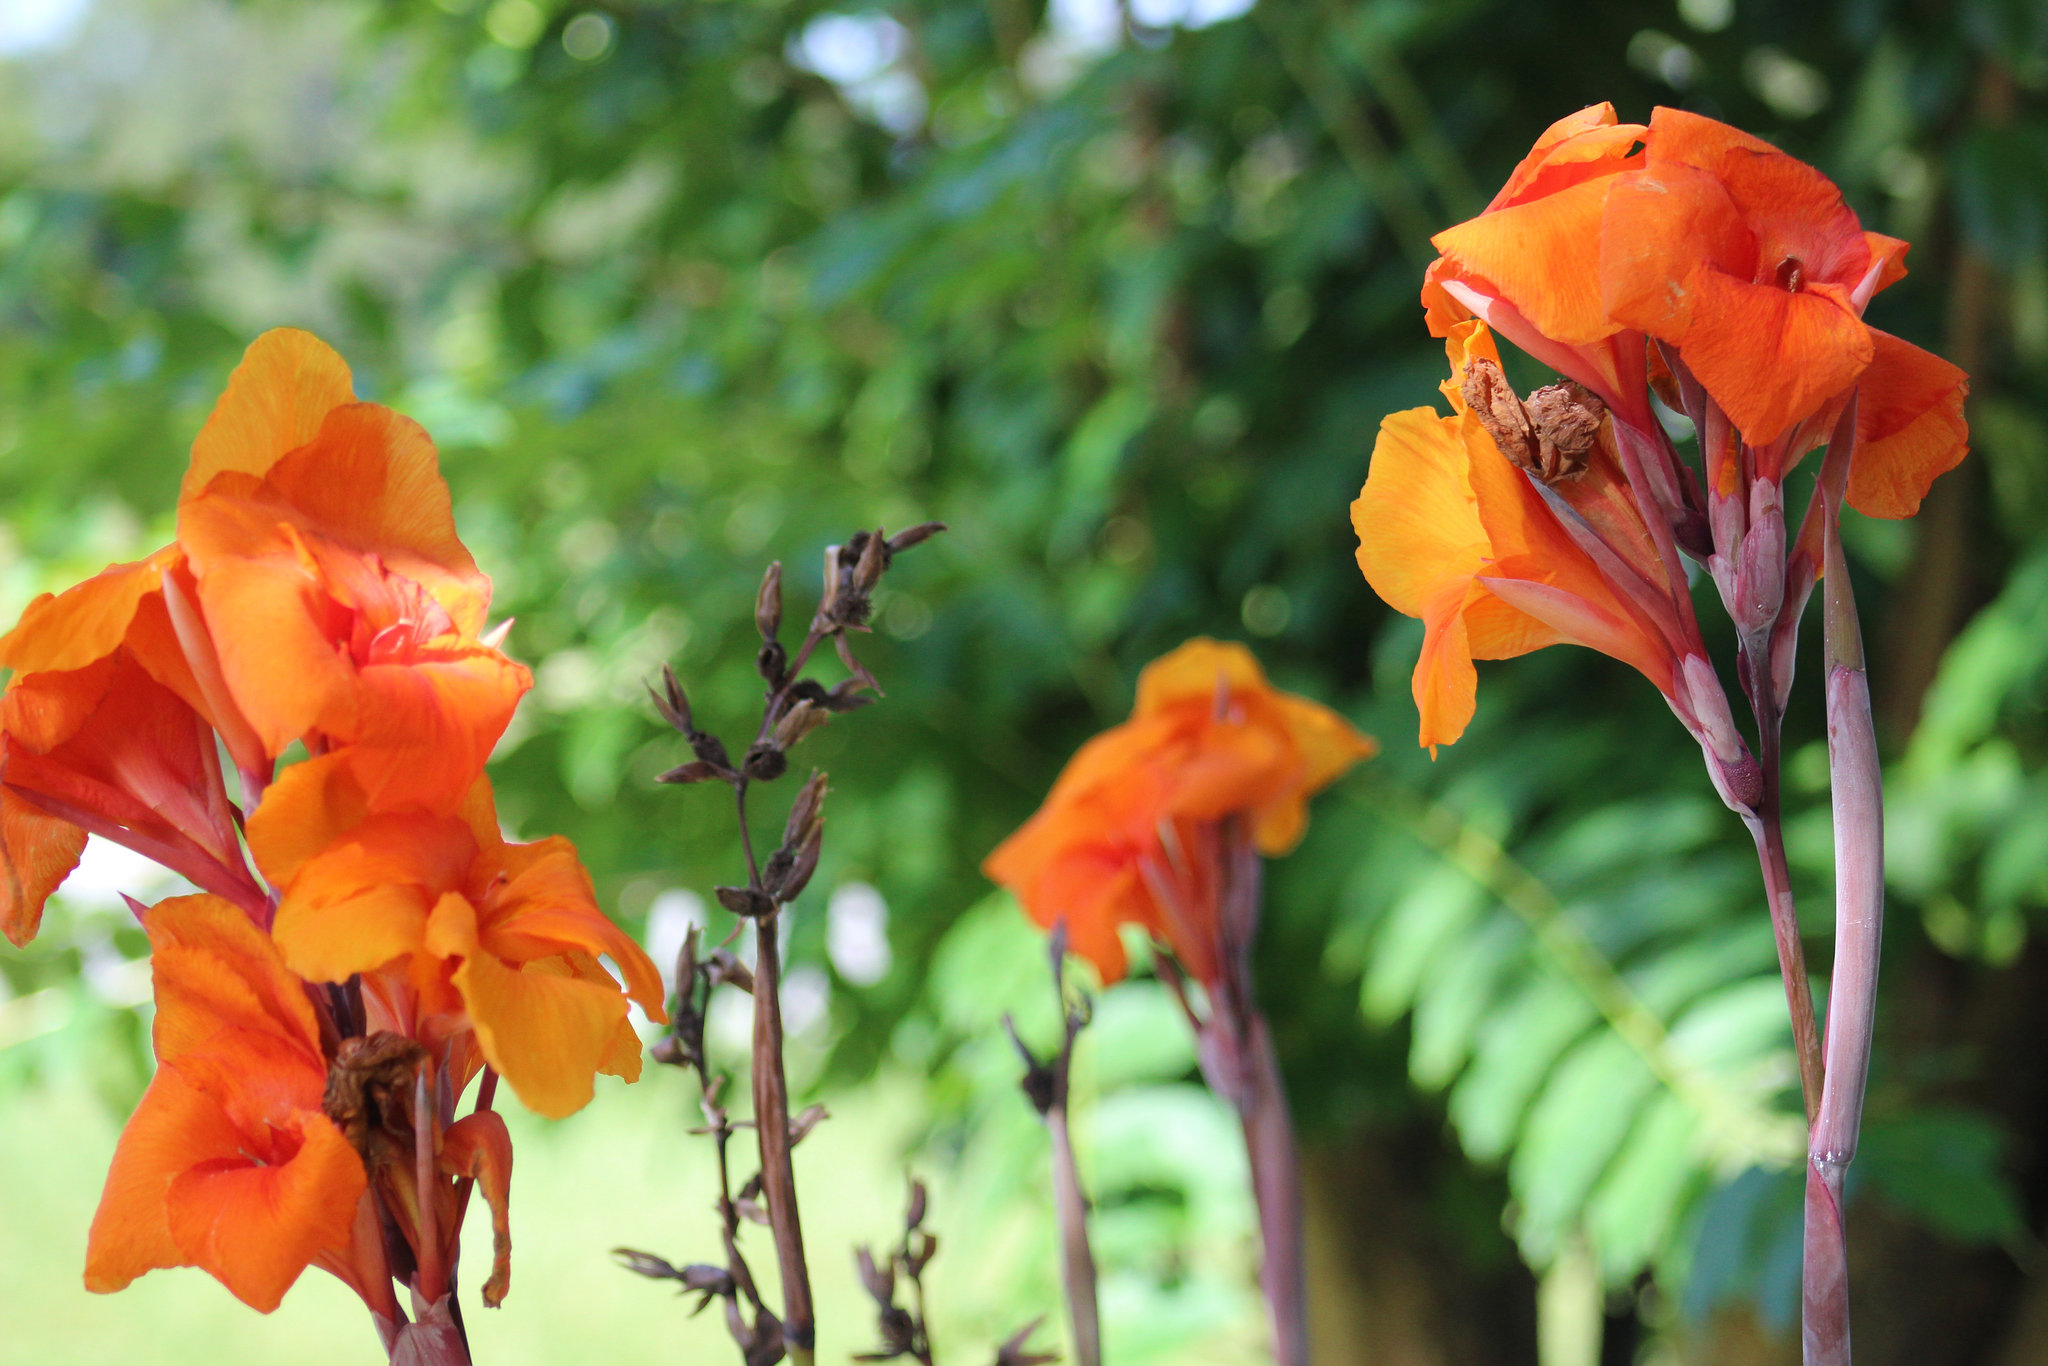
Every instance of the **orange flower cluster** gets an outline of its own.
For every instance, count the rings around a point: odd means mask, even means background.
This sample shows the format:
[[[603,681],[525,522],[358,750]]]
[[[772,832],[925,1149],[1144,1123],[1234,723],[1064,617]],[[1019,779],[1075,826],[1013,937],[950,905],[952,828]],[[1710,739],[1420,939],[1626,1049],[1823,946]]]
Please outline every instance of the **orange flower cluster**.
[[[1040,811],[990,855],[983,866],[988,877],[1014,891],[1033,920],[1049,928],[1064,922],[1072,949],[1095,965],[1106,982],[1120,979],[1128,968],[1119,927],[1136,925],[1166,947],[1191,977],[1214,984],[1248,943],[1248,928],[1225,924],[1228,824],[1266,855],[1285,854],[1306,831],[1307,799],[1377,747],[1328,708],[1272,688],[1248,649],[1199,637],[1147,666],[1141,675],[1132,719],[1087,742],[1064,769]]]
[[[17,945],[34,937],[45,903],[95,834],[143,852],[204,890],[137,911],[152,943],[159,1070],[121,1141],[91,1236],[87,1285],[114,1291],[153,1267],[200,1265],[252,1306],[269,1311],[307,1265],[326,1266],[363,1295],[390,1347],[408,1327],[392,1290],[394,1278],[427,1307],[415,1333],[446,1323],[460,1220],[472,1184],[490,1201],[501,1243],[485,1302],[504,1294],[509,1141],[489,1099],[500,1074],[531,1109],[562,1117],[590,1099],[595,1071],[636,1078],[640,1059],[627,999],[662,1019],[659,977],[643,953],[603,915],[573,848],[559,837],[521,845],[502,838],[483,765],[531,679],[483,630],[491,586],[459,539],[431,439],[406,417],[354,398],[348,367],[308,333],[277,329],[254,342],[194,445],[172,546],[33,603],[0,645],[0,664],[14,672],[0,705],[0,929]],[[238,769],[242,808],[230,798],[218,754]],[[481,1074],[475,1108],[458,1120],[456,1102]],[[277,771],[294,745],[310,756]]]
[[[1506,658],[1566,639],[1627,661],[1654,683],[1701,742],[1722,793],[1739,809],[1755,801],[1753,764],[1735,731],[1694,622],[1681,551],[1707,565],[1736,624],[1745,654],[1745,685],[1762,717],[1782,713],[1798,616],[1820,570],[1820,499],[1796,536],[1786,534],[1782,481],[1804,453],[1829,441],[1854,403],[1831,459],[1847,460],[1847,502],[1880,518],[1912,515],[1934,479],[1965,456],[1967,377],[1957,368],[1862,321],[1870,297],[1903,276],[1906,243],[1863,230],[1835,187],[1810,166],[1710,118],[1659,108],[1648,125],[1621,124],[1608,104],[1565,118],[1544,133],[1483,214],[1442,232],[1421,293],[1429,328],[1451,351],[1450,418],[1422,408],[1386,418],[1353,517],[1363,574],[1393,607],[1424,620],[1427,640],[1413,681],[1425,747],[1457,740],[1474,712],[1476,658]],[[1566,379],[1524,398],[1507,386],[1492,339],[1497,333]],[[1691,418],[1700,437],[1701,471],[1681,461],[1658,419],[1653,397]]]

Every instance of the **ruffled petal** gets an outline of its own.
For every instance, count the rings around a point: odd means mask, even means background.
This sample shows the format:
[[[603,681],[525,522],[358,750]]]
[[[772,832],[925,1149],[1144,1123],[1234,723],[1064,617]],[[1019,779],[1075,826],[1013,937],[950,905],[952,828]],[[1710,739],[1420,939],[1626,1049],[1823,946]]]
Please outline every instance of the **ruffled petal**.
[[[181,487],[181,501],[201,493],[219,473],[230,471],[261,477],[285,454],[314,440],[328,411],[354,401],[350,371],[337,352],[309,333],[288,327],[268,331],[252,342],[230,378],[228,386],[194,443],[191,462]]]
[[[481,948],[474,908],[460,895],[443,896],[431,915],[426,942],[430,953],[460,960],[451,977],[462,997],[484,1055],[529,1108],[549,1118],[561,1118],[583,1107],[593,1095],[596,1068],[609,1056],[617,1024],[625,1017],[626,1000],[613,985],[578,980],[552,960],[542,960],[514,970]]]
[[[1435,235],[1431,243],[1461,271],[1482,279],[1545,335],[1565,345],[1580,346],[1601,340],[1622,329],[1604,309],[1600,281],[1601,219],[1611,190],[1627,176],[1601,176],[1473,218]]]
[[[1847,497],[1851,506],[1871,517],[1901,518],[1915,515],[1934,479],[1959,463],[1968,453],[1968,428],[1964,408],[1969,389],[1968,374],[1940,357],[1873,328],[1869,330],[1875,346],[1873,361],[1859,385],[1858,444],[1850,470]]]
[[[324,1250],[346,1247],[352,1233],[356,1203],[368,1183],[360,1156],[332,1121],[318,1111],[301,1111],[275,1138],[279,1146],[257,1160],[238,1155],[195,1164],[170,1181],[165,1210],[171,1237],[185,1259],[211,1273],[238,1298],[262,1312],[273,1311],[302,1271]]]
[[[114,565],[58,595],[41,594],[25,608],[16,627],[0,639],[0,667],[22,672],[65,671],[81,669],[113,653],[122,644],[144,599],[160,593],[163,570],[182,556],[175,544],[137,562]]]
[[[167,1210],[169,1188],[176,1177],[204,1162],[233,1159],[243,1141],[217,1103],[184,1082],[173,1069],[158,1070],[122,1133],[88,1237],[85,1283],[88,1290],[101,1294],[120,1290],[148,1270],[193,1264],[172,1238]]]

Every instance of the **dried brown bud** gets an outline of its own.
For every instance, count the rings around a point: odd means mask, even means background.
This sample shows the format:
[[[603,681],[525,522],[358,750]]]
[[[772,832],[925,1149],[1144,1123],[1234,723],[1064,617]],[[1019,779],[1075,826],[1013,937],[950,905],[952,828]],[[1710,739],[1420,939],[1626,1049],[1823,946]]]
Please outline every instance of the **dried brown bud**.
[[[1600,399],[1582,385],[1569,381],[1537,389],[1526,403],[1518,398],[1498,363],[1479,356],[1468,361],[1461,389],[1468,409],[1511,463],[1549,484],[1574,480],[1585,474],[1606,410]]]
[[[1525,405],[1539,440],[1538,475],[1548,483],[1575,480],[1585,475],[1607,411],[1603,402],[1587,387],[1570,380],[1536,389]]]
[[[1003,1024],[1025,1066],[1025,1073],[1020,1079],[1020,1086],[1036,1113],[1042,1117],[1048,1114],[1057,1099],[1057,1077],[1053,1067],[1037,1058],[1023,1041],[1015,1026],[1013,1017],[1006,1012],[1003,1018]]]
[[[665,771],[656,777],[657,782],[669,784],[688,784],[725,779],[728,775],[726,771],[701,759],[695,759]]]
[[[688,736],[694,754],[700,760],[727,774],[731,773],[731,764],[725,746],[717,737],[707,732],[693,731]]]
[[[414,1081],[428,1053],[417,1041],[396,1032],[382,1031],[342,1040],[329,1070],[322,1102],[323,1110],[373,1168],[380,1159],[410,1160],[414,1138]]]
[[[861,542],[861,551],[853,573],[853,588],[864,596],[873,590],[887,566],[889,549],[886,537],[878,530],[872,533],[864,533],[855,539]]]
[[[813,1104],[800,1113],[789,1125],[789,1140],[792,1147],[801,1142],[817,1125],[830,1117],[829,1111],[823,1104]]]
[[[759,587],[755,608],[755,623],[764,642],[774,642],[778,636],[782,615],[781,566],[779,561],[770,564]]]
[[[684,1279],[684,1273],[663,1258],[647,1252],[624,1247],[612,1248],[612,1255],[627,1269],[643,1276],[658,1279]]]
[[[762,782],[774,781],[786,773],[788,766],[787,756],[782,746],[773,739],[758,742],[750,747],[743,761],[743,771],[748,778]]]
[[[749,918],[760,918],[772,914],[776,908],[776,902],[764,892],[752,888],[721,886],[714,888],[714,895],[723,907],[736,915]]]
[[[735,1198],[734,1208],[742,1218],[762,1226],[768,1226],[770,1221],[764,1206],[758,1201],[751,1198]]]
[[[807,699],[801,699],[777,722],[773,732],[774,743],[785,751],[793,748],[810,733],[827,722],[830,712]]]
[[[863,1245],[856,1248],[856,1260],[862,1285],[879,1305],[886,1307],[893,1303],[895,1277],[893,1259],[888,1259],[878,1264],[867,1247]]]
[[[801,842],[794,846],[784,845],[776,850],[764,871],[764,880],[776,902],[785,904],[796,899],[808,885],[818,866],[822,844],[823,822],[819,821],[811,826]]]
[[[723,948],[712,951],[703,970],[707,984],[714,987],[725,983],[752,994],[754,982],[752,971],[729,950]]]
[[[822,804],[829,791],[826,774],[815,769],[793,801],[785,826],[783,841],[785,847],[801,844],[821,821]]]
[[[916,1231],[920,1229],[927,1211],[928,1203],[928,1192],[924,1182],[913,1177],[910,1182],[909,1197],[905,1221],[907,1231]]]
[[[933,521],[919,524],[906,529],[888,540],[887,547],[892,556],[917,545],[948,528],[945,523]]]
[[[769,641],[761,646],[755,661],[756,671],[772,689],[782,686],[788,675],[788,658],[786,650],[779,642]]]
[[[664,664],[662,670],[662,689],[658,692],[650,685],[649,690],[660,714],[677,730],[687,735],[695,733],[692,714],[686,694],[669,665]]]

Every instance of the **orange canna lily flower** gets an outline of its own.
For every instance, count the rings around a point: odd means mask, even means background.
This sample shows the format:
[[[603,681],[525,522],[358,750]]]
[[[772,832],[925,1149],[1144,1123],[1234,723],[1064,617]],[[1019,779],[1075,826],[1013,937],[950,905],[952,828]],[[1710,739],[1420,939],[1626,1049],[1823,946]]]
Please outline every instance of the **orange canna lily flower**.
[[[1074,951],[1094,963],[1106,982],[1121,978],[1128,967],[1117,927],[1135,924],[1169,947],[1191,975],[1211,983],[1227,968],[1228,948],[1219,922],[1219,827],[1237,817],[1260,852],[1275,856],[1291,849],[1305,831],[1307,799],[1377,747],[1330,709],[1272,688],[1252,654],[1241,645],[1197,638],[1149,665],[1141,676],[1133,717],[1083,746],[1063,772],[1039,812],[987,857],[985,875],[1014,891],[1035,922],[1048,927],[1064,921]]]
[[[283,890],[273,931],[288,964],[311,981],[340,982],[362,973],[371,1027],[434,1043],[472,1028],[483,1059],[505,1077],[528,1108],[561,1118],[589,1101],[596,1071],[637,1079],[641,1046],[626,1016],[629,996],[657,1022],[665,1019],[659,976],[643,952],[599,911],[590,879],[565,838],[510,845],[500,835],[488,784],[479,779],[456,816],[374,810],[345,750],[287,768],[248,823],[249,845],[266,877]],[[626,979],[624,992],[599,961],[607,955]]]
[[[1945,361],[1866,325],[1861,316],[1872,295],[1904,276],[1906,243],[1862,229],[1835,186],[1813,168],[1724,123],[1662,107],[1647,126],[1620,123],[1605,103],[1561,120],[1546,131],[1485,212],[1433,238],[1442,256],[1425,275],[1423,298],[1432,335],[1475,316],[1539,361],[1593,389],[1629,428],[1656,435],[1645,391],[1645,338],[1671,346],[1758,456],[1759,476],[1778,480],[1803,450],[1826,439],[1852,388],[1860,390],[1858,463],[1851,476],[1849,503],[1872,516],[1911,516],[1934,478],[1964,458],[1966,376]],[[1676,484],[1653,455],[1645,463],[1667,512],[1682,507]]]
[[[1511,464],[1465,399],[1464,379],[1474,360],[1499,363],[1487,326],[1472,320],[1452,326],[1447,346],[1453,378],[1443,386],[1454,414],[1423,408],[1391,414],[1382,424],[1364,487],[1351,508],[1359,565],[1369,583],[1393,608],[1425,621],[1425,640],[1412,685],[1421,717],[1420,744],[1433,749],[1461,737],[1477,706],[1474,660],[1508,658],[1565,640],[1586,645],[1636,667],[1686,715],[1692,710],[1681,659],[1691,652],[1685,624],[1672,609],[1648,532],[1606,445],[1596,447],[1584,474],[1539,493],[1540,483]],[[1568,526],[1572,516],[1599,533],[1600,560]]]
[[[153,1035],[160,1067],[121,1138],[89,1239],[85,1284],[95,1292],[117,1291],[151,1268],[198,1265],[250,1306],[269,1312],[309,1263],[346,1254],[367,1179],[360,1155],[321,1108],[328,1078],[319,1025],[302,983],[286,969],[274,945],[241,910],[213,896],[198,895],[167,900],[147,913],[158,1008]]]
[[[179,539],[191,563],[200,607],[218,645],[220,681],[271,760],[300,738],[316,753],[341,745],[368,795],[383,806],[418,805],[450,813],[460,804],[531,680],[526,670],[478,638],[489,602],[489,582],[460,543],[432,442],[417,425],[379,405],[354,402],[348,368],[330,348],[304,332],[278,328],[253,343],[196,442],[179,507]]]

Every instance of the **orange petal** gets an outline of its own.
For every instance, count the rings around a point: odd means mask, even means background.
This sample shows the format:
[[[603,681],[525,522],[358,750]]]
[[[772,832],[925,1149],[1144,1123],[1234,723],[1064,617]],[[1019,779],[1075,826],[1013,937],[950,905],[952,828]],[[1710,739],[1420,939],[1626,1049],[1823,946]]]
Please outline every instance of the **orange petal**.
[[[303,520],[304,527],[358,549],[376,553],[391,570],[425,585],[467,635],[482,631],[491,587],[456,534],[449,491],[439,472],[437,454],[429,436],[418,424],[380,405],[361,403],[336,408],[326,416],[315,443],[278,462],[266,482]]]
[[[0,882],[0,931],[15,947],[23,947],[36,937],[47,900],[77,865],[89,837],[84,829],[44,812],[10,790],[0,789],[0,873],[4,873],[4,882]]]
[[[412,662],[368,665],[360,669],[354,695],[353,724],[322,727],[348,746],[351,766],[373,805],[389,809],[413,804],[435,810],[455,810],[480,774],[532,679],[528,670],[487,646],[450,643],[427,646]]]
[[[273,1311],[298,1276],[324,1249],[346,1247],[351,1234],[357,1201],[367,1184],[361,1157],[332,1121],[319,1112],[300,1112],[285,1131],[274,1135],[280,1145],[268,1154],[219,1158],[190,1167],[170,1181],[166,1212],[171,1238],[189,1262],[208,1271],[241,1300],[262,1312]]]
[[[1859,386],[1858,443],[1850,471],[1847,495],[1850,505],[1869,516],[1899,518],[1915,514],[1934,479],[1959,463],[1968,453],[1968,429],[1964,409],[1970,379],[1964,371],[1935,355],[1875,329],[1869,329],[1875,347],[1873,361]]]
[[[509,1186],[513,1158],[511,1142],[502,1117],[494,1111],[476,1111],[446,1129],[439,1158],[441,1172],[473,1180],[490,1208],[494,1244],[492,1272],[481,1289],[482,1300],[489,1307],[501,1305],[509,1286],[510,1233],[509,1228]]]
[[[109,1293],[123,1288],[148,1270],[193,1264],[172,1239],[167,1212],[168,1193],[173,1179],[200,1163],[234,1157],[242,1140],[216,1103],[184,1082],[173,1069],[158,1070],[122,1133],[89,1234],[84,1284],[91,1292]]]
[[[198,894],[162,900],[144,916],[144,926],[150,938],[157,1009],[152,1032],[158,1057],[172,1062],[203,1046],[226,1029],[273,1036],[297,1045],[316,1079],[324,1075],[318,1023],[301,981],[288,970],[275,944],[243,911],[216,895]]]
[[[454,819],[412,815],[372,815],[331,849],[305,864],[284,891],[271,932],[292,969],[311,980],[337,982],[419,950],[425,941],[429,911],[442,895],[461,885],[477,850],[466,826]]]
[[[1622,329],[1603,308],[1600,279],[1601,219],[1611,189],[1624,177],[1602,176],[1565,187],[1554,193],[1481,215],[1437,234],[1431,243],[1461,271],[1480,278],[1548,337],[1575,347],[1599,341]]]
[[[191,463],[181,486],[181,501],[199,494],[224,470],[262,476],[285,454],[313,440],[329,410],[354,401],[350,372],[338,354],[310,333],[281,327],[262,334],[248,348],[217,405],[193,444]]]
[[[547,959],[514,970],[477,945],[474,910],[464,898],[450,893],[433,909],[427,937],[430,952],[462,960],[453,975],[486,1058],[504,1077],[527,1107],[549,1118],[561,1118],[581,1108],[594,1094],[593,1077],[599,1065],[608,1058],[617,1024],[625,1017],[626,1000],[613,985],[578,980]]]
[[[137,562],[114,565],[59,595],[42,594],[28,605],[15,628],[0,639],[0,667],[22,672],[78,670],[112,653],[125,639],[142,600],[159,592],[164,567],[182,557],[175,544]]]
[[[354,702],[354,668],[330,635],[326,616],[328,600],[310,552],[295,529],[279,520],[275,509],[247,495],[240,476],[228,476],[214,491],[185,503],[180,510],[180,533],[198,578],[198,595],[228,689],[272,757]]]

